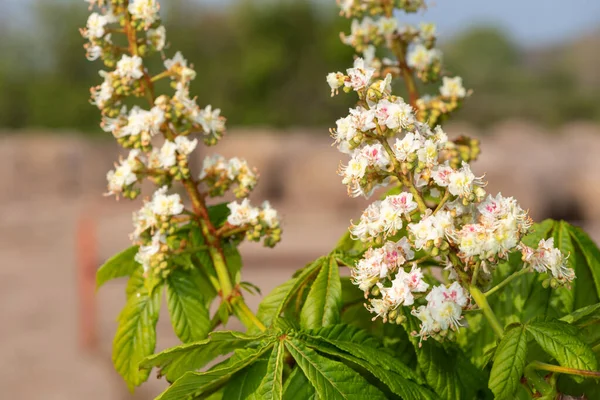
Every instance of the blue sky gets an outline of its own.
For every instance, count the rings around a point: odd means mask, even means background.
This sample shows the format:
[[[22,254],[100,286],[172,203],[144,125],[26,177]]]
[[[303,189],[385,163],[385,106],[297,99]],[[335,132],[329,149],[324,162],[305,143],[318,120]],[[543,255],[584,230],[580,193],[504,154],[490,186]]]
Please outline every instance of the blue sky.
[[[417,22],[425,20],[436,23],[441,37],[447,37],[474,25],[491,24],[502,28],[520,43],[526,46],[545,45],[565,41],[594,30],[600,30],[600,0],[428,0],[429,10],[422,14],[411,17],[408,21]],[[0,3],[9,4],[9,13],[23,14],[23,6],[33,0],[0,0]],[[220,6],[226,6],[235,0],[181,0]],[[83,0],[48,0],[52,1],[68,1],[85,7]],[[318,4],[333,3],[335,0],[312,0]],[[275,0],[253,0],[259,2],[267,3]],[[173,0],[162,0],[165,2]]]

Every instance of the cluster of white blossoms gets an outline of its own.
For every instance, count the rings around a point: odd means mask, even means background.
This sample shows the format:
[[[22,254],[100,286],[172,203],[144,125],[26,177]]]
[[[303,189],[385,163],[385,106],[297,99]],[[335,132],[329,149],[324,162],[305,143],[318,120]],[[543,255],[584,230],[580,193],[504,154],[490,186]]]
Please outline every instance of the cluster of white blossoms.
[[[122,147],[129,150],[128,156],[115,164],[115,168],[107,173],[108,195],[133,199],[141,194],[140,183],[146,178],[152,181],[158,188],[133,215],[134,230],[130,237],[139,248],[136,258],[146,271],[165,276],[175,264],[170,258],[186,251],[186,246],[191,246],[188,230],[181,229],[184,225],[197,223],[195,216],[206,216],[208,212],[204,199],[210,196],[222,196],[232,187],[237,197],[246,197],[257,184],[257,173],[244,161],[236,158],[226,161],[221,156],[207,157],[198,180],[191,176],[189,161],[201,138],[206,145],[214,145],[225,133],[225,120],[220,111],[209,105],[200,108],[190,93],[190,85],[197,75],[193,67],[178,51],[171,59],[162,54],[166,44],[166,31],[160,20],[158,0],[132,0],[128,2],[96,0],[87,0],[91,9],[98,7],[98,12],[92,12],[82,33],[88,42],[85,46],[89,60],[101,59],[109,70],[99,72],[104,82],[91,89],[91,101],[102,113],[102,130],[113,135]],[[260,209],[251,207],[247,199],[240,204],[233,202],[229,204],[230,214],[224,226],[215,226],[210,229],[225,237],[244,235],[254,241],[264,238],[265,245],[272,246],[279,241],[281,231],[277,213],[266,201]],[[186,210],[179,193],[168,194],[176,181],[182,182],[192,200],[193,211]],[[163,57],[164,70],[153,76],[146,66],[145,59],[158,53]],[[174,93],[154,95],[154,83],[162,79],[169,79]],[[111,35],[125,35],[129,46],[114,46]],[[149,108],[132,105],[147,100]],[[139,101],[131,102],[129,97],[136,97]]]
[[[203,164],[202,170],[199,176],[200,181],[205,181],[210,188],[209,195],[216,197],[221,196],[233,186],[235,185],[234,190],[236,197],[240,198],[245,197],[253,190],[257,183],[258,177],[255,169],[251,168],[245,160],[235,157],[228,160],[219,155],[213,155],[205,158]]]
[[[392,94],[392,79],[401,75],[390,69],[384,77],[376,64],[359,57],[345,73],[330,73],[326,79],[334,95],[341,90],[358,94],[359,105],[349,110],[349,115],[338,120],[331,134],[339,150],[351,158],[338,171],[351,196],[371,196],[376,189],[392,185],[401,188],[368,205],[359,222],[350,226],[351,238],[367,243],[368,249],[351,270],[353,282],[366,294],[368,310],[385,321],[401,323],[408,315],[398,307],[412,307],[411,313],[421,321],[420,337],[441,339],[460,326],[463,310],[472,307],[468,289],[471,284],[487,283],[496,265],[507,260],[510,253],[522,251],[525,267],[552,274],[554,285],[567,284],[574,279],[573,270],[566,265],[564,255],[554,247],[552,240],[541,241],[537,249],[528,248],[520,241],[531,230],[532,220],[512,197],[486,195],[484,180],[474,174],[469,163],[479,151],[462,137],[453,142],[431,116],[439,116],[468,95],[460,77],[445,77],[437,98],[405,100]],[[359,16],[367,13],[372,16],[353,22],[351,34],[341,39],[361,53],[366,45],[384,43],[392,50],[402,47],[397,64],[409,67],[402,73],[418,76],[422,81],[436,80],[441,68],[439,52],[433,48],[435,29],[429,25],[403,30],[395,21],[392,12],[384,3],[362,0],[341,3],[343,14]],[[431,280],[441,283],[432,287],[424,279],[422,263],[451,271],[442,283],[431,275]],[[394,61],[386,60],[380,66],[394,66]],[[425,112],[421,104],[433,107]]]

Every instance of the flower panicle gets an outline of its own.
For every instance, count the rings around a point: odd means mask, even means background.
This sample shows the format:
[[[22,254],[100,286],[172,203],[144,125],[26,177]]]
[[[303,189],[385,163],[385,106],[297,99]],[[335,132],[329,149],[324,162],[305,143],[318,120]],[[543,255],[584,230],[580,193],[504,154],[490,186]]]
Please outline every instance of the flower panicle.
[[[88,60],[102,60],[106,69],[99,72],[102,83],[91,88],[91,103],[99,109],[102,115],[101,128],[112,135],[120,146],[128,150],[127,158],[122,157],[107,174],[108,188],[106,195],[134,199],[140,195],[142,182],[148,178],[158,189],[148,198],[144,199],[142,208],[133,214],[134,229],[129,238],[140,247],[136,259],[143,267],[146,274],[165,276],[181,262],[175,262],[192,247],[191,240],[185,239],[185,227],[207,217],[196,209],[186,210],[184,202],[178,193],[167,193],[177,181],[192,189],[191,200],[204,204],[205,197],[225,196],[231,189],[238,198],[247,197],[257,184],[258,173],[243,160],[236,158],[226,161],[219,156],[206,156],[200,175],[195,177],[191,170],[190,160],[201,141],[208,146],[215,145],[226,133],[226,120],[220,109],[207,105],[200,108],[196,98],[190,94],[190,85],[197,75],[193,66],[178,51],[169,59],[165,54],[167,43],[167,33],[159,14],[160,6],[157,0],[86,0],[91,11],[86,24],[80,31],[86,42],[84,46]],[[264,237],[264,245],[273,246],[280,240],[281,230],[277,212],[266,201],[260,209],[252,207],[245,198],[241,205],[234,201],[228,204],[230,214],[223,226],[213,227],[221,238],[239,237],[257,241]],[[154,74],[146,67],[146,60],[156,55],[163,56],[163,69]],[[155,94],[154,83],[162,79],[170,80],[170,93]],[[122,35],[127,39],[128,47],[117,46],[113,40],[117,35]]]
[[[408,25],[402,26],[394,16],[394,9],[412,12],[424,6],[420,1],[339,0],[342,15],[353,19],[350,34],[341,34],[342,42],[353,47],[358,55],[347,71],[330,73],[326,78],[333,97],[341,91],[357,93],[358,105],[345,117],[338,119],[331,135],[339,151],[349,156],[349,162],[340,165],[338,172],[351,197],[370,197],[376,189],[393,185],[400,188],[400,193],[390,194],[370,204],[357,222],[350,225],[351,238],[367,243],[369,248],[352,269],[352,280],[365,294],[367,310],[385,322],[403,323],[407,316],[401,307],[410,307],[409,313],[421,321],[420,331],[413,334],[424,340],[430,337],[440,340],[451,337],[462,324],[462,311],[474,307],[469,294],[470,285],[487,285],[496,266],[508,260],[509,254],[521,251],[526,268],[551,274],[544,284],[553,287],[568,285],[575,277],[565,255],[555,248],[552,239],[540,241],[536,250],[524,245],[521,239],[530,232],[532,220],[513,197],[487,195],[485,177],[474,174],[470,164],[479,155],[479,141],[463,137],[451,141],[438,123],[456,109],[470,94],[460,77],[442,76],[442,54],[435,48],[436,34],[433,24],[421,24],[418,28]],[[414,78],[426,83],[442,81],[438,96],[416,97]],[[435,285],[425,280],[421,264],[442,268],[448,273],[445,282]],[[395,79],[405,80],[411,98],[407,100],[393,93],[392,84]],[[396,56],[395,60],[377,57],[377,46],[385,46]]]

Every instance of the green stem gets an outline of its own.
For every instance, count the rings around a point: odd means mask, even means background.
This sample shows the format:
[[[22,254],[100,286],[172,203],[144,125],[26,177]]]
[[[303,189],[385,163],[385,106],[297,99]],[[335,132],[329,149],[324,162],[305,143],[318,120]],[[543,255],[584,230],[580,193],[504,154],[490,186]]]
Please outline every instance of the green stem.
[[[474,286],[476,285],[478,276],[479,274],[480,267],[480,263],[478,262],[475,266],[471,281],[471,285]]]
[[[493,294],[501,289],[505,286],[507,285],[515,279],[530,272],[529,270],[525,268],[518,271],[514,273],[508,277],[503,281],[491,289],[487,291],[484,295],[487,297]]]
[[[524,375],[531,384],[542,396],[546,396],[550,395],[554,392],[554,388],[547,382],[541,377],[540,377],[535,368],[531,365],[526,366],[524,370]]]
[[[600,378],[600,371],[592,371],[576,369],[550,364],[545,363],[538,361],[534,361],[529,364],[529,366],[537,370],[541,370],[550,372],[582,376],[589,377]]]
[[[446,190],[440,202],[436,208],[433,212],[433,214],[436,214],[445,204],[448,200],[450,196],[449,190]]]
[[[474,286],[470,286],[470,293],[475,302],[482,311],[495,333],[498,338],[502,338],[504,331],[501,325],[490,306],[486,298],[483,294],[478,288]]]
[[[237,296],[232,299],[230,304],[232,305],[235,314],[245,326],[249,328],[255,326],[262,332],[266,331],[266,327],[256,316],[249,308],[241,296]]]

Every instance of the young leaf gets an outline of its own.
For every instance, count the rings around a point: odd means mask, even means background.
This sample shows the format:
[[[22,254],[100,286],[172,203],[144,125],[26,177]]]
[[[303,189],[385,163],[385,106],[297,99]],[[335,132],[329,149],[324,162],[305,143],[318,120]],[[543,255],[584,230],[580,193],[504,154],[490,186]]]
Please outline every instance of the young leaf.
[[[236,373],[224,388],[223,399],[237,399],[242,400],[246,399],[251,400],[259,400],[256,393],[267,370],[267,361],[262,359]]]
[[[308,336],[304,340],[307,345],[322,353],[328,354],[338,358],[346,360],[363,368],[378,379],[389,388],[390,391],[400,396],[405,400],[411,400],[436,399],[434,393],[414,382],[410,381],[408,376],[394,372],[398,370],[393,366],[385,362],[390,362],[395,365],[398,361],[392,356],[382,351],[373,349],[361,344],[352,344],[350,347],[351,351],[344,351],[330,342],[325,341],[320,338]],[[376,359],[383,354],[385,356],[383,360]],[[368,355],[365,357],[355,356],[357,353],[363,355]],[[411,371],[411,375],[416,375]],[[402,369],[406,368],[404,365]]]
[[[272,347],[272,342],[268,344],[252,351],[244,352],[245,356],[228,363],[222,366],[218,366],[205,372],[187,372],[160,395],[156,400],[178,400],[198,397],[203,394],[210,393],[225,383],[237,372],[251,365]]]
[[[564,221],[556,221],[553,231],[553,235],[555,246],[560,249],[562,253],[569,256],[566,261],[567,266],[576,270],[577,261],[576,263],[577,255],[569,231],[569,224]],[[562,287],[555,289],[554,293],[555,301],[552,303],[554,308],[560,311],[560,314],[564,314],[572,312],[574,308],[576,290],[572,290],[569,288]],[[573,283],[574,289],[578,289],[577,286],[582,284],[577,280]],[[580,287],[580,289],[585,290],[593,289],[593,284],[591,288]]]
[[[584,267],[579,261],[576,268],[577,282],[583,279],[584,280],[593,283],[592,289],[593,288],[595,295],[596,302],[598,302],[598,298],[600,298],[600,250],[596,245],[582,229],[574,226],[569,226],[569,231],[571,236],[577,244],[587,265]],[[584,276],[590,279],[584,279]]]
[[[321,266],[321,259],[320,259],[310,264],[296,277],[278,286],[262,300],[258,307],[257,316],[266,326],[271,326],[274,319],[280,316],[300,287],[315,274]]]
[[[112,360],[116,369],[123,377],[131,391],[147,379],[150,371],[140,371],[139,363],[154,352],[156,341],[156,333],[155,329],[159,314],[161,294],[162,290],[159,286],[151,294],[142,289],[129,298],[118,319],[119,323],[113,342]]]
[[[337,261],[334,257],[330,257],[323,262],[323,265],[315,281],[312,285],[305,303],[300,314],[301,325],[306,328],[311,329],[334,324],[339,322],[342,292]]]
[[[192,277],[199,274],[196,269],[192,269],[185,271],[178,269],[174,269],[167,279],[167,302],[173,328],[177,336],[185,343],[205,339],[210,330],[210,318],[209,313],[202,295],[202,289],[196,283],[199,279]]]
[[[104,263],[97,271],[96,276],[96,289],[98,289],[105,283],[110,280],[117,278],[131,275],[137,268],[141,269],[141,265],[134,260],[134,258],[138,251],[138,246],[133,246],[117,254]]]
[[[283,398],[287,400],[316,400],[317,396],[315,392],[315,388],[311,385],[307,378],[299,367],[296,367],[289,376],[284,387],[284,394]]]
[[[567,315],[560,318],[560,320],[565,322],[569,324],[574,324],[579,321],[591,315],[598,314],[600,317],[600,303],[599,303],[581,308]]]
[[[353,399],[360,400],[366,399],[373,400],[385,399],[384,394],[376,388],[368,383],[362,376],[344,364],[337,362],[322,356],[299,341],[295,339],[285,341],[286,347],[315,389],[318,396],[322,399],[332,400],[336,399],[349,400]]]
[[[544,322],[533,322],[525,326],[530,333],[531,333],[537,343],[541,346],[543,350],[556,359],[561,366],[570,368],[593,371],[598,368],[598,363],[594,353],[590,347],[578,336],[577,329],[565,322],[555,320]]]
[[[257,398],[265,400],[279,400],[283,399],[283,368],[284,364],[285,348],[282,341],[278,341],[275,345],[268,362],[267,370],[257,392]]]
[[[209,338],[193,343],[171,348],[149,357],[141,363],[141,367],[146,368],[159,367],[162,375],[166,376],[168,381],[172,382],[179,378],[188,371],[198,370],[217,357],[221,355],[227,354],[237,349],[255,346],[268,337],[267,335],[253,336],[249,336],[241,333],[228,331],[219,331],[210,333]]]
[[[489,387],[492,391],[498,400],[503,399],[512,399],[519,384],[526,363],[527,349],[527,333],[524,326],[520,325],[518,326],[510,327],[505,333],[496,350],[494,361],[491,371],[489,382]]]

